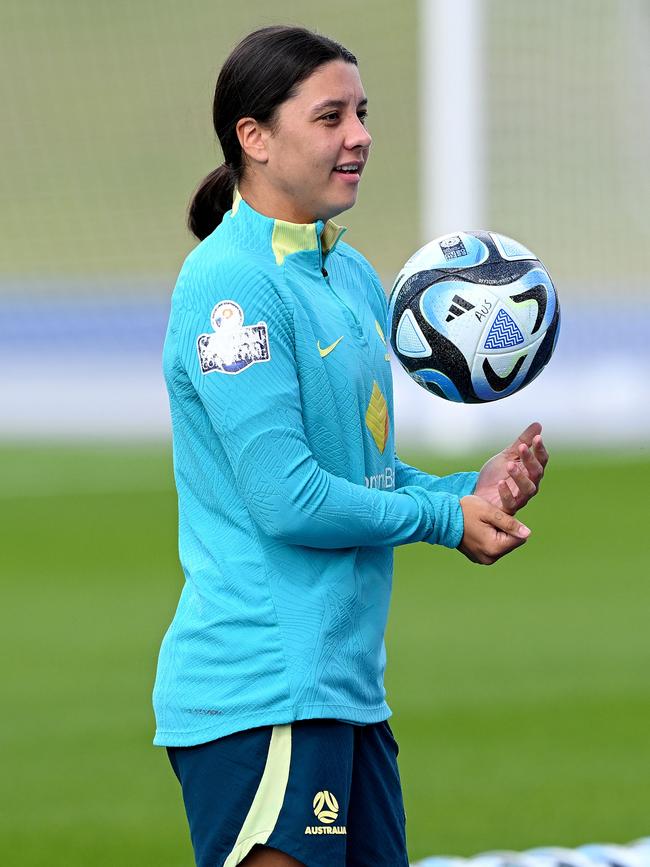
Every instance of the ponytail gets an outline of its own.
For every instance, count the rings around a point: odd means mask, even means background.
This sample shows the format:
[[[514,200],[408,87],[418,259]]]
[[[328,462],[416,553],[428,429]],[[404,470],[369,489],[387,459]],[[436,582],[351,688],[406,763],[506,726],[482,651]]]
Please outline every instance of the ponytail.
[[[201,183],[194,194],[189,205],[187,224],[191,232],[200,240],[206,238],[221,222],[225,213],[231,209],[237,176],[237,172],[225,163],[209,173]]]

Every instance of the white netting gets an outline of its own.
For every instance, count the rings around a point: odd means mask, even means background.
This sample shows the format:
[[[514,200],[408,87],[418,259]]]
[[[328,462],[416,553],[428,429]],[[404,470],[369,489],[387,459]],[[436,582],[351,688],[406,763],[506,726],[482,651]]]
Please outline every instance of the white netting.
[[[583,0],[522,3],[515,0],[490,0],[487,23],[488,173],[489,224],[524,240],[544,259],[560,285],[572,284],[609,293],[615,285],[617,294],[647,292],[650,236],[650,172],[647,155],[650,151],[650,4],[645,0]]]
[[[419,4],[338,0],[325,4],[282,0],[270,10],[218,0],[201,0],[98,4],[72,0],[6,0],[0,8],[3,124],[0,229],[0,288],[10,274],[55,277],[113,275],[118,293],[121,278],[172,276],[193,241],[183,228],[184,210],[193,187],[220,159],[211,128],[211,95],[218,67],[234,43],[253,27],[280,21],[303,23],[338,37],[358,54],[370,104],[370,128],[376,139],[357,208],[343,219],[353,227],[348,238],[367,253],[388,283],[419,242],[417,200],[423,168],[418,163],[417,50],[427,50],[418,38]],[[624,288],[633,293],[647,288],[647,250],[650,239],[650,13],[649,0],[548,0],[544,3],[523,3],[518,0],[484,0],[483,21],[486,146],[486,226],[524,240],[546,263],[559,282]]]
[[[134,278],[166,278],[156,291],[164,296],[183,258],[195,242],[184,227],[186,206],[193,189],[222,159],[212,128],[212,97],[218,69],[239,39],[255,28],[274,23],[303,24],[337,38],[357,53],[371,100],[371,123],[378,140],[359,208],[345,218],[356,243],[378,259],[380,270],[389,274],[412,247],[417,236],[415,152],[407,153],[408,178],[398,176],[390,166],[401,145],[400,129],[412,127],[415,101],[415,3],[402,8],[389,0],[377,0],[370,10],[364,0],[332,0],[327,4],[279,0],[270,8],[260,4],[235,4],[221,0],[148,0],[89,3],[82,0],[5,0],[0,6],[0,97],[3,107],[0,188],[0,292],[7,291],[10,277],[38,277],[47,293],[59,291],[53,279],[89,278],[89,293],[95,292],[94,277],[112,276],[116,293],[131,294]],[[392,205],[398,213],[394,226],[389,218]]]

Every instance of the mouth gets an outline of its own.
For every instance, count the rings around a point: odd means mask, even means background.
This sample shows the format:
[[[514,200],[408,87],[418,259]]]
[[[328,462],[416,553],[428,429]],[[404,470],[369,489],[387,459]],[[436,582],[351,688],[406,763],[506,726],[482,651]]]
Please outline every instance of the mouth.
[[[336,166],[333,171],[349,181],[359,181],[361,173],[363,169],[363,162],[359,161],[351,161],[349,162],[343,163]]]

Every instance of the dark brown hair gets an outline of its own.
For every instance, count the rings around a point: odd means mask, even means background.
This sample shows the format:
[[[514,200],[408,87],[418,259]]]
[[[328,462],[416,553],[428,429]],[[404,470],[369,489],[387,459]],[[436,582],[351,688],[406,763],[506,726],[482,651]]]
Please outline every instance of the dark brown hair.
[[[239,43],[226,60],[218,76],[213,103],[213,124],[224,155],[224,163],[208,174],[198,187],[191,200],[188,213],[188,226],[194,235],[201,240],[209,235],[220,223],[226,211],[231,208],[234,188],[241,178],[243,170],[242,153],[236,131],[237,122],[244,117],[251,117],[266,125],[272,125],[279,106],[294,95],[297,87],[320,66],[333,60],[340,60],[357,65],[357,58],[337,42],[303,28],[279,25],[260,29],[249,34]]]

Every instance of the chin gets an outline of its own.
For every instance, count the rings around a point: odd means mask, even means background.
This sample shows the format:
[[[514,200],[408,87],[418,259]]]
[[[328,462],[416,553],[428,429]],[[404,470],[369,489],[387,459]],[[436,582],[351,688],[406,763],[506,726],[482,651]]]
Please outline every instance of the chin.
[[[322,218],[323,220],[332,219],[351,208],[355,205],[357,198],[356,192],[353,196],[349,196],[337,202],[329,203],[329,206],[327,210],[327,216]]]

